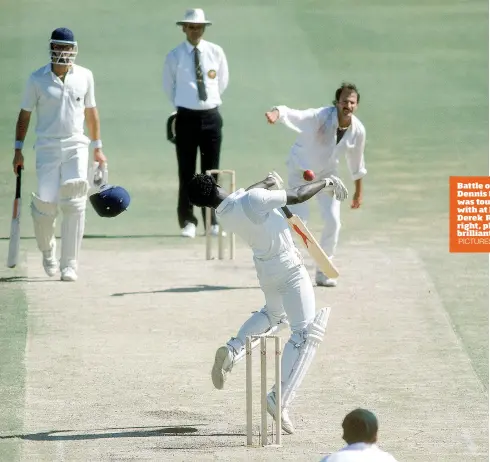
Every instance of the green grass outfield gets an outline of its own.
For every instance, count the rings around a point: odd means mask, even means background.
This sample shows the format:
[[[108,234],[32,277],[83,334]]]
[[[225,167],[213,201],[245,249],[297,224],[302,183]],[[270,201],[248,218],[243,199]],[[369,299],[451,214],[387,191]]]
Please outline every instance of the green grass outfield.
[[[214,22],[204,37],[223,46],[229,61],[231,79],[222,110],[225,125],[221,167],[236,169],[238,187],[246,186],[274,168],[285,176],[285,158],[295,135],[282,126],[268,127],[263,114],[270,106],[283,103],[299,109],[329,104],[336,88],[343,79],[357,83],[363,96],[358,114],[367,130],[365,195],[363,209],[353,212],[343,205],[340,247],[364,241],[380,245],[408,245],[419,254],[439,293],[445,309],[485,388],[488,384],[488,254],[449,254],[448,249],[448,176],[453,175],[488,175],[488,1],[387,0],[338,2],[281,0],[219,1],[203,0],[199,4]],[[0,56],[2,109],[0,113],[0,196],[0,248],[6,250],[14,182],[10,167],[15,123],[24,83],[30,72],[46,63],[49,34],[56,26],[72,27],[79,42],[77,63],[94,70],[105,152],[109,159],[110,181],[125,186],[132,194],[131,210],[114,220],[101,219],[89,210],[86,235],[114,237],[109,244],[113,249],[181,244],[176,217],[177,168],[173,147],[165,139],[165,121],[171,109],[161,89],[163,58],[184,36],[175,23],[189,5],[167,1],[92,0],[66,1],[3,0],[0,10]],[[0,430],[13,431],[22,428],[23,362],[27,310],[22,284],[1,280],[23,273],[0,268]],[[29,193],[35,189],[34,152],[25,148],[26,166],[24,178],[23,247],[32,246],[32,226],[28,210]],[[15,455],[16,446],[2,444],[1,450]],[[26,145],[33,145],[35,129],[32,124]],[[93,241],[89,245],[104,247],[109,240]],[[312,225],[319,230],[318,218]],[[15,460],[7,454],[2,460]]]

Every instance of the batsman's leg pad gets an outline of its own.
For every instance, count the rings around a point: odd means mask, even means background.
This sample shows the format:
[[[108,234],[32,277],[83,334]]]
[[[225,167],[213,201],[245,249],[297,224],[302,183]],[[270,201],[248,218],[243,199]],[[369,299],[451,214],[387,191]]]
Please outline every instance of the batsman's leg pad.
[[[89,187],[87,180],[77,179],[69,180],[62,184],[60,188],[60,208],[63,214],[63,219],[61,229],[61,255],[60,264],[61,268],[70,267],[77,271],[78,258],[84,231],[85,223],[85,216],[87,195]]]
[[[252,315],[243,325],[240,329],[236,337],[232,338],[227,344],[234,352],[234,363],[240,361],[246,355],[245,347],[246,337],[252,335],[260,335],[264,334],[268,335],[272,335],[288,325],[287,318],[285,317],[276,322],[277,321],[272,322],[268,315],[265,306],[261,311],[255,312]]]
[[[58,211],[58,207],[56,203],[53,203],[42,201],[36,194],[32,193],[31,206],[31,214],[33,219],[34,231],[38,247],[40,251],[45,252],[54,251],[56,242],[55,235],[55,224]]]
[[[309,368],[317,350],[324,337],[330,312],[330,308],[323,308],[318,312],[313,321],[306,329],[300,332],[294,332],[285,347],[282,360],[282,386],[282,405],[285,409],[290,405]]]

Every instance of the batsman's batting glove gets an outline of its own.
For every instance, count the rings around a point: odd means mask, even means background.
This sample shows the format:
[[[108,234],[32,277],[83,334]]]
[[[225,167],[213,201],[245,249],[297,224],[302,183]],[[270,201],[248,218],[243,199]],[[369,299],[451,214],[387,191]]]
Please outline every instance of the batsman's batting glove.
[[[340,201],[344,201],[348,196],[348,191],[342,181],[337,177],[332,175],[332,176],[325,178],[326,184],[326,189],[333,191],[335,198]]]
[[[283,189],[283,185],[284,183],[282,179],[278,173],[274,171],[271,172],[270,171],[267,177],[267,178],[271,178],[274,179],[275,183],[275,186],[274,186],[269,189],[275,189],[280,190],[278,189]]]

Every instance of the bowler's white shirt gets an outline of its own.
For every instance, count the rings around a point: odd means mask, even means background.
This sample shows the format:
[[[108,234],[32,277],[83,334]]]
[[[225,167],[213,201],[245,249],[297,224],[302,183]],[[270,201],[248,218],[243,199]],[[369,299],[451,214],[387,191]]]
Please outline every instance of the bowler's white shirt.
[[[203,110],[216,108],[222,104],[221,96],[227,87],[229,80],[229,74],[227,60],[223,50],[220,46],[202,39],[197,47],[200,52],[199,57],[207,95],[207,101],[200,101],[197,88],[194,55],[194,46],[187,41],[182,43],[167,54],[164,65],[163,78],[163,86],[169,100],[175,107],[182,107],[194,110]]]
[[[94,91],[94,79],[91,71],[81,66],[72,65],[65,77],[64,82],[51,71],[51,64],[42,67],[31,74],[27,82],[21,107],[24,111],[32,112],[35,108],[37,115],[36,132],[37,138],[46,138],[63,139],[84,137],[85,108],[92,108],[96,106]]]
[[[348,445],[336,452],[324,458],[319,462],[397,462],[395,458],[390,454],[382,450],[374,444],[358,443]]]
[[[347,165],[353,180],[359,179],[365,176],[367,172],[364,159],[364,153],[366,134],[364,126],[356,116],[352,115],[351,125],[347,130],[340,142],[336,143],[336,134],[338,126],[337,110],[335,106],[296,110],[283,105],[275,107],[279,110],[279,121],[299,134],[290,152],[288,163],[290,170],[313,170],[317,176],[327,176],[331,174],[337,174],[339,160],[343,155],[346,159]]]
[[[242,188],[232,193],[216,208],[216,214],[224,229],[239,236],[251,247],[255,259],[264,261],[271,260],[291,252],[295,246],[287,221],[277,209],[286,205],[287,197],[285,190],[269,190],[256,188],[246,191]]]

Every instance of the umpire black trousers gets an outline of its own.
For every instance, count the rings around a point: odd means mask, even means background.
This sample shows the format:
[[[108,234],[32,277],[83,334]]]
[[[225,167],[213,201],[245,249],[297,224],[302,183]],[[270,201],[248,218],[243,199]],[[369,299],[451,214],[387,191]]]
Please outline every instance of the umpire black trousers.
[[[198,148],[200,153],[200,164],[201,174],[207,170],[219,168],[223,121],[218,108],[207,110],[194,110],[178,107],[175,123],[176,139],[176,148],[179,177],[179,191],[177,212],[179,224],[182,229],[189,223],[198,224],[198,220],[194,214],[193,207],[188,198],[186,187],[196,171]],[[212,209],[211,220],[213,225],[217,223],[214,209]],[[205,226],[205,208],[201,208],[204,226]]]

